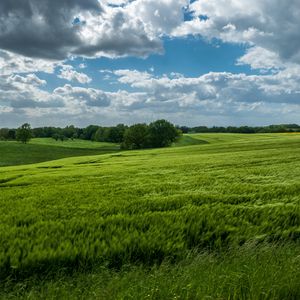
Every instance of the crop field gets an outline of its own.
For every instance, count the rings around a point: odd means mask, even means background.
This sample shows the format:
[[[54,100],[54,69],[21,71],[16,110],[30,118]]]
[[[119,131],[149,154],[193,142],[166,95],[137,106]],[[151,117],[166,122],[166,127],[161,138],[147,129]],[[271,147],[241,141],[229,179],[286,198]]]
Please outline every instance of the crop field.
[[[0,167],[4,166],[15,165],[29,164],[52,160],[68,157],[76,156],[93,155],[113,152],[118,151],[119,148],[117,144],[94,142],[81,140],[56,141],[51,138],[34,138],[26,145],[13,141],[0,141]]]
[[[300,134],[200,134],[186,136],[173,147],[162,149],[127,151],[80,157],[73,157],[28,165],[0,167],[0,298],[7,299],[65,299],[296,299],[300,299]],[[56,147],[47,145],[47,141],[39,141],[39,146]],[[18,146],[24,149],[32,144]]]

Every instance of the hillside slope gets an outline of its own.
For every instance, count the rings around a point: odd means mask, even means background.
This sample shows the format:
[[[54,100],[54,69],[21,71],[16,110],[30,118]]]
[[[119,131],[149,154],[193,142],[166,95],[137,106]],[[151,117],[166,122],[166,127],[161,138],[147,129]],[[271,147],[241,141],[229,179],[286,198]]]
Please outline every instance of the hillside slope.
[[[46,274],[50,271],[62,268],[77,269],[83,266],[88,267],[96,264],[118,269],[127,264],[159,264],[166,259],[179,263],[191,251],[222,251],[226,249],[239,247],[251,241],[255,243],[296,243],[300,236],[300,135],[216,135],[211,134],[193,136],[207,142],[198,145],[173,148],[124,152],[94,156],[70,158],[30,165],[0,168],[0,263],[1,277],[13,276],[23,278],[35,274]],[[296,249],[295,257],[300,254]]]
[[[50,138],[37,138],[32,140],[27,144],[23,144],[13,141],[0,141],[0,167],[5,166],[16,165],[29,164],[58,159],[67,157],[93,155],[115,152],[119,150],[119,146],[115,144],[94,142],[81,140],[70,140],[62,142],[60,141],[56,141]]]

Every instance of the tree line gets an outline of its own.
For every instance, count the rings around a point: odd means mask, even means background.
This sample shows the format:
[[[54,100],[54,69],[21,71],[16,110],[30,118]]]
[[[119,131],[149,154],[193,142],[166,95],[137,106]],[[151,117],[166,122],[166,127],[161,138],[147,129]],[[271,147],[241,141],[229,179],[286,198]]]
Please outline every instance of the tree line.
[[[30,124],[26,123],[16,129],[2,128],[0,130],[0,140],[17,140],[26,144],[32,137],[39,138],[52,138],[58,141],[63,141],[69,139],[80,139],[101,142],[119,143],[123,149],[131,149],[154,148],[164,147],[168,146],[181,136],[181,131],[171,123],[165,120],[158,120],[149,124],[141,123],[130,126],[119,124],[115,126],[105,127],[94,125],[90,125],[85,128],[79,128],[71,125],[64,128],[56,127],[40,127],[31,129]]]
[[[256,126],[252,127],[250,126],[246,126],[234,127],[236,126],[220,127],[215,126],[211,127],[201,126],[191,127],[183,126],[177,127],[184,133],[242,133],[246,134],[263,133],[273,133],[296,132],[300,132],[300,125],[296,124],[281,124],[277,125],[261,126]]]
[[[273,133],[296,132],[300,132],[300,126],[296,124],[285,124],[253,127],[247,126],[233,127],[235,126],[221,127],[213,126],[215,127],[198,126],[194,127],[182,126],[175,126],[171,123],[165,120],[158,120],[149,124],[141,123],[130,126],[122,124],[106,127],[95,125],[90,125],[84,128],[75,127],[74,125],[67,126],[63,128],[57,127],[39,127],[31,129],[30,124],[26,123],[16,129],[12,128],[0,128],[0,140],[18,140],[25,143],[32,137],[41,138],[51,138],[62,141],[69,139],[79,139],[102,142],[119,143],[123,149],[136,149],[147,148],[164,147],[168,146],[172,143],[183,133],[242,133],[246,134],[261,133]]]

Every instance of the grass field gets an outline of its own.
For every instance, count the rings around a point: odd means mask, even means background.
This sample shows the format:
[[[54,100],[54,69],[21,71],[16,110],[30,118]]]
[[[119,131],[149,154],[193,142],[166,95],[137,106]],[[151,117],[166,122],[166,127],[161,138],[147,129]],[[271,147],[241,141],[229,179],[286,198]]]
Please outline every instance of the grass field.
[[[113,153],[95,156],[75,157],[37,164],[5,167],[0,168],[0,274],[1,278],[0,295],[3,299],[39,299],[43,298],[100,299],[300,299],[300,134],[272,134],[250,135],[226,134],[189,135],[172,148]]]
[[[26,145],[13,141],[0,141],[0,167],[3,166],[16,165],[29,164],[58,159],[68,157],[100,154],[114,152],[118,150],[120,146],[109,143],[103,143],[80,140],[56,141],[51,138],[34,138]]]

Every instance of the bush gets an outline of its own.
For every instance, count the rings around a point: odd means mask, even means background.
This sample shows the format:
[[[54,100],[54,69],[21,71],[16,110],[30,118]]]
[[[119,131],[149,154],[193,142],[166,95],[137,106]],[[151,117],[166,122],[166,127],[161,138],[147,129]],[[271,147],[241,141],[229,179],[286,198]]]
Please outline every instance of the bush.
[[[124,141],[122,145],[123,149],[130,149],[153,148],[157,148],[170,146],[180,135],[181,131],[177,130],[174,125],[169,122],[165,120],[158,120],[156,121],[149,124],[151,125],[141,124],[136,124],[128,128],[125,132],[124,137]]]
[[[135,124],[130,127],[125,131],[124,135],[124,139],[123,143],[122,148],[129,149],[139,149],[146,148],[149,146],[148,137],[149,132],[148,125],[144,124]]]
[[[157,148],[169,146],[179,137],[181,132],[174,127],[174,125],[167,121],[162,119],[151,123],[149,126],[149,142],[152,148]]]
[[[22,126],[17,129],[16,135],[16,139],[21,142],[26,144],[30,139],[31,139],[32,135],[30,124],[26,123],[25,122]]]

